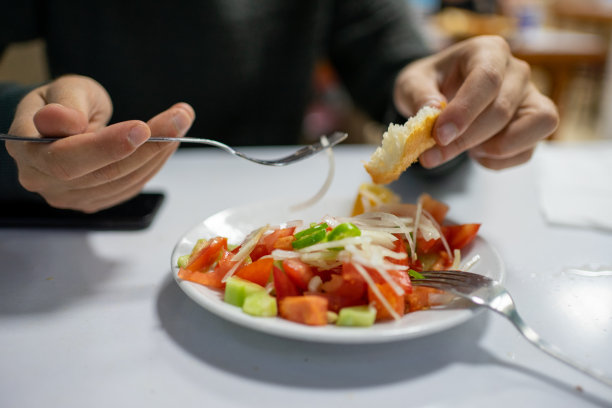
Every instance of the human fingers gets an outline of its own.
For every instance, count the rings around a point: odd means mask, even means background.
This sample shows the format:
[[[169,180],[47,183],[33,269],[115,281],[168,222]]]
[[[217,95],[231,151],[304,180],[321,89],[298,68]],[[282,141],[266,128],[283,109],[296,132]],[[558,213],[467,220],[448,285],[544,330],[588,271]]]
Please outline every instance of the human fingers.
[[[494,170],[500,170],[511,167],[526,163],[532,157],[534,149],[533,148],[519,153],[514,156],[506,158],[499,159],[486,157],[476,157],[469,155],[480,164],[484,167]]]
[[[151,143],[147,145],[160,145],[159,149],[156,154],[135,170],[121,177],[88,190],[95,191],[85,191],[85,196],[95,198],[89,202],[84,203],[85,211],[97,211],[128,199],[137,194],[144,186],[161,168],[179,145],[172,143]],[[187,103],[178,103],[150,120],[148,123],[154,136],[171,137],[182,137],[192,124],[196,114]],[[144,150],[142,146],[134,155]]]
[[[47,102],[43,96],[44,90],[40,86],[24,96],[17,106],[11,125],[8,133],[20,136],[35,137],[39,135],[38,130],[33,122],[33,118],[40,109],[45,106]],[[7,146],[18,144],[15,142],[11,143],[7,142]]]
[[[504,83],[509,64],[512,58],[508,44],[502,38],[493,36],[483,36],[466,41],[447,53],[444,60],[445,64],[451,66],[452,70],[441,69],[445,77],[441,79],[441,88],[443,92],[454,94],[434,125],[433,135],[439,145],[446,146],[462,135],[495,99]]]
[[[20,177],[24,186],[31,191],[39,192],[52,205],[59,208],[71,208],[86,212],[94,212],[118,203],[138,193],[149,179],[155,175],[175,150],[178,143],[147,143],[125,158],[111,163],[101,168],[74,179],[59,178],[45,174],[32,167],[23,168],[20,172]],[[191,124],[195,114],[189,105],[183,103],[176,105],[154,117],[149,122],[151,130],[156,132],[155,136],[176,137],[183,135]]]
[[[461,153],[483,143],[498,134],[514,118],[519,107],[525,100],[530,85],[529,81],[530,69],[528,65],[522,61],[514,59],[510,63],[511,67],[506,74],[499,92],[491,102],[459,137],[446,146],[436,145],[421,155],[421,164],[426,167],[435,167],[455,157]]]
[[[410,64],[401,71],[398,75],[394,86],[393,95],[394,104],[398,112],[407,118],[415,115],[422,106],[429,106],[441,108],[446,102],[446,97],[439,91],[438,74],[434,68],[432,59],[423,59]]]
[[[112,112],[112,106],[110,98],[104,89],[96,82],[90,78],[78,76],[67,76],[58,79],[49,84],[37,88],[26,95],[18,105],[9,132],[17,135],[34,137],[39,135],[50,136],[63,136],[81,133],[99,127],[107,122]]]
[[[119,123],[103,128],[96,132],[87,133],[64,138],[47,144],[21,143],[9,146],[7,142],[7,151],[14,157],[19,167],[20,163],[27,164],[52,177],[61,181],[67,181],[72,180],[127,157],[146,141],[150,135],[149,127],[145,123],[138,121],[129,121]]]
[[[523,105],[519,109],[514,120],[496,136],[470,150],[470,155],[486,167],[499,169],[504,167],[504,163],[511,163],[513,158],[521,155],[525,152],[531,151],[538,142],[552,134],[557,128],[559,120],[557,109],[551,100],[537,91],[532,84]]]
[[[87,188],[110,183],[116,180],[124,179],[124,182],[128,182],[127,176],[136,171],[150,161],[164,164],[167,159],[178,147],[178,143],[164,142],[151,143],[141,144],[141,146],[126,158],[108,164],[71,181],[70,188],[75,190]],[[195,114],[190,105],[183,103],[179,103],[149,120],[148,125],[151,131],[151,136],[164,137],[180,137],[185,134],[193,122]]]
[[[43,89],[43,96],[47,104],[34,117],[35,125],[42,135],[49,136],[67,136],[96,130],[106,125],[112,114],[112,103],[110,97],[104,88],[96,81],[91,78],[77,75],[69,75],[60,77]],[[54,109],[57,105],[64,106],[65,110]],[[75,129],[77,123],[82,127]],[[79,122],[74,121],[78,118]]]
[[[132,197],[138,194],[144,186],[159,170],[167,159],[172,155],[173,150],[162,153],[163,160],[156,161],[152,160],[146,163],[136,170],[114,181],[89,187],[84,187],[73,189],[65,185],[60,185],[52,188],[48,184],[40,183],[41,187],[48,190],[40,192],[50,205],[59,208],[73,209],[87,213],[93,213],[111,207]],[[44,180],[46,177],[51,182],[55,182],[48,176],[43,174],[35,180]],[[34,168],[29,171],[36,171]]]

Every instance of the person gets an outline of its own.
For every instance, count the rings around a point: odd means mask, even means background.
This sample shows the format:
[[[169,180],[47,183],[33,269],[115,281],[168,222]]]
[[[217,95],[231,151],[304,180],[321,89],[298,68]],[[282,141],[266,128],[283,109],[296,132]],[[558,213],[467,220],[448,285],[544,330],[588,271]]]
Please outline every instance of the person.
[[[529,65],[513,57],[507,43],[499,37],[473,38],[431,54],[404,0],[311,0],[307,1],[181,0],[165,4],[141,1],[91,0],[87,2],[41,2],[26,0],[5,5],[3,12],[5,24],[0,34],[0,51],[12,42],[39,37],[45,38],[52,80],[32,89],[5,82],[0,87],[1,123],[11,124],[2,131],[31,137],[62,136],[61,140],[48,144],[6,142],[6,148],[18,170],[18,179],[23,188],[40,195],[52,206],[92,213],[115,205],[137,194],[175,151],[177,143],[143,143],[151,136],[182,136],[190,129],[190,135],[217,139],[232,145],[296,143],[309,95],[313,67],[322,57],[330,60],[354,102],[373,118],[383,122],[409,117],[424,105],[447,105],[436,122],[434,133],[437,145],[420,156],[421,165],[431,169],[465,152],[486,168],[501,169],[527,162],[536,144],[555,130],[559,119],[554,104],[531,83]]]

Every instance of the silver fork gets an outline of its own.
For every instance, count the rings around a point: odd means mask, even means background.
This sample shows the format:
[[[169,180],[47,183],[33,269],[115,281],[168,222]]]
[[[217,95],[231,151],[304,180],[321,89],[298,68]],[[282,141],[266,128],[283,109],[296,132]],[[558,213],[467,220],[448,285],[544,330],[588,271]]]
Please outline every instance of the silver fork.
[[[448,271],[429,271],[421,272],[423,279],[411,279],[413,286],[426,286],[439,289],[469,300],[475,304],[488,308],[506,317],[519,331],[529,341],[543,351],[562,362],[607,385],[612,387],[612,378],[608,377],[601,371],[587,367],[568,358],[555,346],[542,339],[536,332],[525,323],[518,313],[514,302],[507,290],[500,284],[485,276],[467,272],[446,270]]]
[[[151,137],[146,142],[174,142],[202,144],[217,147],[233,155],[259,164],[273,166],[284,166],[299,161],[317,153],[324,149],[333,147],[346,139],[348,134],[340,132],[336,132],[324,139],[323,136],[319,141],[309,145],[304,146],[287,156],[275,159],[261,159],[252,157],[233,148],[221,142],[214,140],[201,138],[187,137],[176,138],[168,137]],[[50,143],[60,139],[56,137],[47,137],[43,138],[37,137],[27,137],[4,134],[0,133],[0,140],[29,142],[46,143]]]

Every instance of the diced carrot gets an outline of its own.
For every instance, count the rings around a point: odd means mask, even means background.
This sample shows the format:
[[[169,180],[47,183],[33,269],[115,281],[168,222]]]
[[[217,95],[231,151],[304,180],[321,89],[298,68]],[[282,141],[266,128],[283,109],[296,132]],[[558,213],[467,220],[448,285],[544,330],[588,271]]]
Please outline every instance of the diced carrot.
[[[288,320],[307,325],[327,325],[327,316],[328,302],[326,298],[314,295],[307,295],[305,296],[289,296],[285,297],[279,301],[279,306],[280,316]]]

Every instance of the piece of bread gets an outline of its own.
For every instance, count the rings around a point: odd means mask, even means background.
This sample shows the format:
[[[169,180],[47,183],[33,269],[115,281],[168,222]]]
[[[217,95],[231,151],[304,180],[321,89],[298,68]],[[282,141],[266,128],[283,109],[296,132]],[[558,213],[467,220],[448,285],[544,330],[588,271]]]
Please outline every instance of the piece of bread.
[[[421,109],[403,125],[391,123],[383,136],[382,143],[372,155],[369,162],[363,165],[375,184],[387,184],[397,179],[423,152],[436,144],[432,136],[433,126],[441,111],[434,107],[426,106]]]

